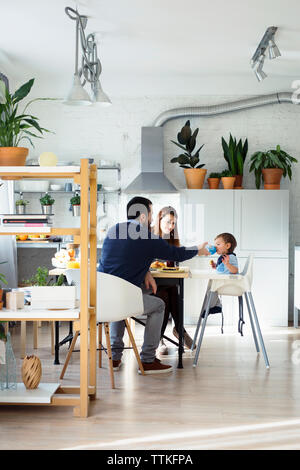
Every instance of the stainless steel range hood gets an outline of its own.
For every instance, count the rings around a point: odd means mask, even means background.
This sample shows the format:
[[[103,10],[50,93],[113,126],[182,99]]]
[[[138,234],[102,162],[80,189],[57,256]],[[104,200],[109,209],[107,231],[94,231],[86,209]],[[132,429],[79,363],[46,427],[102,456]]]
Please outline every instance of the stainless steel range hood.
[[[177,192],[177,190],[173,184],[167,179],[163,172],[163,127],[142,127],[141,144],[141,172],[129,186],[124,191],[127,193],[171,193]]]

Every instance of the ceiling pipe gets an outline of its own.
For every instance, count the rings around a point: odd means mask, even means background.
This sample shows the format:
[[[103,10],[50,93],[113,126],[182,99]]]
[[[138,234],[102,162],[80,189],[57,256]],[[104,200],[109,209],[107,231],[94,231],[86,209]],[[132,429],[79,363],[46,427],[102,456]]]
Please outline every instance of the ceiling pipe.
[[[182,117],[193,116],[207,117],[237,111],[269,105],[285,103],[295,104],[293,97],[293,93],[289,92],[282,92],[268,95],[262,95],[245,99],[217,105],[192,107],[187,107],[172,109],[161,113],[155,120],[153,124],[154,127],[162,126],[170,120]]]

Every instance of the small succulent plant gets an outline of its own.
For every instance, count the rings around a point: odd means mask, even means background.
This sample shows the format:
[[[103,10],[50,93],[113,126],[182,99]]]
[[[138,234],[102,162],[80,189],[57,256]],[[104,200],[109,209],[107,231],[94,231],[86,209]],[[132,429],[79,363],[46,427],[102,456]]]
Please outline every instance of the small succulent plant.
[[[80,205],[80,195],[78,194],[74,195],[70,200],[70,204],[73,205]]]
[[[49,194],[50,193],[45,193],[45,195],[44,196],[40,198],[40,201],[41,205],[53,205],[55,201]]]
[[[225,171],[224,169],[220,175],[222,177],[231,177],[235,176],[232,171],[231,171],[227,169],[225,169]]]
[[[17,201],[16,199],[15,205],[18,206],[25,206],[30,203],[29,202],[29,201],[22,199],[18,199]]]
[[[221,173],[213,172],[209,174],[209,178],[221,178]]]
[[[173,143],[184,151],[184,153],[182,153],[177,157],[171,159],[171,163],[177,163],[183,168],[201,168],[206,164],[199,164],[200,159],[199,154],[204,144],[202,144],[196,152],[192,154],[196,146],[196,138],[199,130],[198,128],[192,133],[190,125],[190,121],[188,120],[177,135],[178,142],[171,140],[172,144]]]

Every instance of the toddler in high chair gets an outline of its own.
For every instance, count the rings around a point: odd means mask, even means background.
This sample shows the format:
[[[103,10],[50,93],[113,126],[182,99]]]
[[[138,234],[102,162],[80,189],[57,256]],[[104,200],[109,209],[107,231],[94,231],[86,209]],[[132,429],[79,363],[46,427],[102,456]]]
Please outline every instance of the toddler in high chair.
[[[215,244],[216,252],[219,256],[216,264],[213,260],[209,261],[213,269],[216,269],[217,272],[221,274],[238,274],[238,261],[234,251],[237,245],[236,239],[232,234],[228,233],[220,233],[215,239]],[[217,293],[212,293],[210,305],[209,314],[222,313],[222,334],[223,332],[223,318],[222,307],[220,299]],[[241,301],[239,298],[240,308],[241,313],[242,309]],[[205,310],[201,316],[204,317],[205,315]],[[239,331],[242,333],[239,326]]]

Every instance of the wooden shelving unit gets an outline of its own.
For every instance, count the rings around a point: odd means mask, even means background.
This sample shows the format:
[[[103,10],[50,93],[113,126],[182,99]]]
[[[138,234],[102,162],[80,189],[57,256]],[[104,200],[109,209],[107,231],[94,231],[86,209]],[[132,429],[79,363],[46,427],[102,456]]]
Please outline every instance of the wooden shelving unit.
[[[77,322],[81,332],[80,349],[80,382],[79,386],[64,387],[59,384],[40,384],[50,391],[50,399],[45,403],[44,399],[39,402],[38,391],[34,397],[31,391],[22,390],[22,399],[18,393],[14,396],[6,391],[6,397],[0,393],[0,404],[42,404],[50,406],[74,406],[74,415],[83,418],[88,416],[89,406],[89,401],[96,398],[96,283],[97,241],[96,229],[97,219],[96,215],[97,205],[97,168],[95,164],[89,165],[88,159],[81,159],[81,166],[57,167],[0,167],[0,178],[10,180],[26,178],[53,179],[64,178],[73,179],[75,183],[80,185],[81,197],[81,221],[80,228],[49,228],[50,235],[73,235],[75,244],[81,244],[81,295],[79,308],[71,311],[63,310],[59,311],[22,309],[14,312],[4,309],[0,313],[0,320],[8,319],[18,321],[30,320],[37,321],[45,320],[56,321],[70,320],[70,318]],[[39,228],[22,230],[7,232],[0,228],[0,235],[15,235],[19,233],[28,233],[41,232]],[[25,399],[28,391],[28,401]]]

